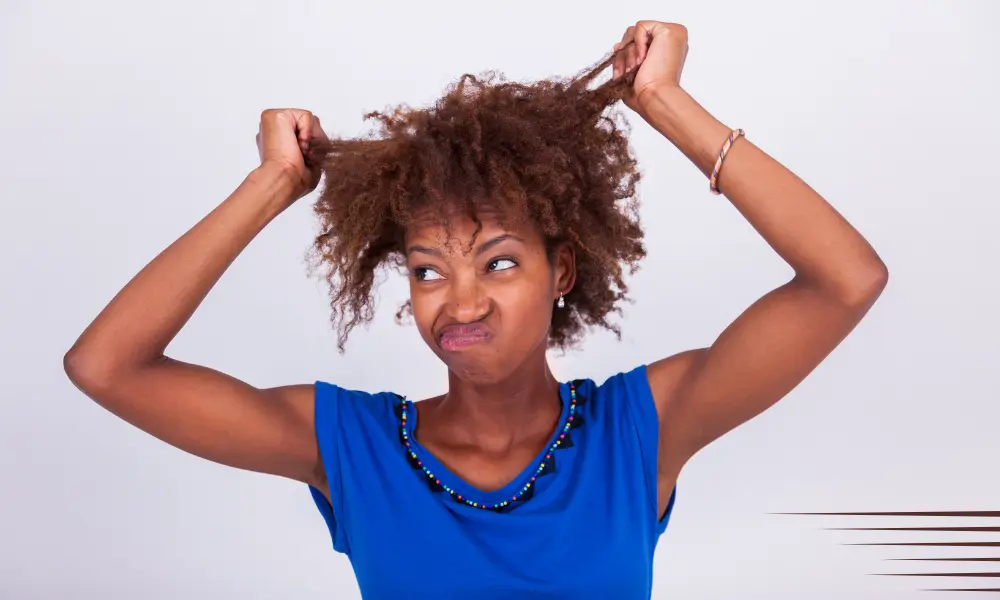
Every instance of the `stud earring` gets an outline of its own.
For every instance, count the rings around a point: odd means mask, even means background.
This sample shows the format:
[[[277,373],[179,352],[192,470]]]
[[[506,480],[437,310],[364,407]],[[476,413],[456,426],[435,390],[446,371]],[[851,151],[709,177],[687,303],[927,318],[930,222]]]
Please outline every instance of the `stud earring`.
[[[563,294],[560,294],[560,295],[557,302],[557,307],[560,308],[564,308],[565,306],[565,302]]]

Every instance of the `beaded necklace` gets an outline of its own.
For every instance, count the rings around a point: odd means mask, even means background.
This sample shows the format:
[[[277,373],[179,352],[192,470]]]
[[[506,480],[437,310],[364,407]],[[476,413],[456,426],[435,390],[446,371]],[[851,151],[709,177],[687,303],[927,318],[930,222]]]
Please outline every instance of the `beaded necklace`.
[[[527,482],[511,499],[490,504],[477,501],[461,495],[449,486],[441,482],[418,457],[411,445],[408,429],[408,409],[414,404],[403,396],[400,416],[401,420],[400,433],[408,455],[429,480],[450,494],[455,500],[476,508],[498,510],[503,508],[520,499],[529,492],[533,484],[546,467],[546,463],[552,459],[553,452],[563,443],[569,431],[574,425],[575,414],[577,406],[577,397],[574,383],[569,383],[570,402],[568,415],[558,436],[550,446],[540,464]]]

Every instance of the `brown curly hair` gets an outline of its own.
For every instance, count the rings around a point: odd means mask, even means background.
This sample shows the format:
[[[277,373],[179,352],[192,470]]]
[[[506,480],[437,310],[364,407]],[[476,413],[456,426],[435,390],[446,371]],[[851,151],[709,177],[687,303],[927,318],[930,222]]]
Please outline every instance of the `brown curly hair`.
[[[619,329],[607,319],[626,298],[625,270],[632,274],[645,254],[635,187],[641,177],[627,140],[628,124],[615,106],[633,82],[634,75],[591,85],[614,60],[612,55],[574,77],[522,83],[511,82],[494,72],[460,77],[432,107],[417,109],[402,105],[387,112],[373,112],[364,116],[379,126],[361,139],[332,139],[323,164],[324,186],[313,207],[321,226],[312,251],[316,266],[321,267],[331,287],[331,306],[341,352],[353,327],[371,320],[374,312],[373,290],[378,270],[405,265],[404,234],[418,210],[432,207],[445,231],[450,231],[446,208],[461,208],[479,225],[477,214],[487,208],[513,219],[528,219],[541,231],[550,250],[563,241],[572,244],[576,253],[577,282],[565,298],[566,307],[553,312],[549,337],[549,347],[566,348],[578,342],[587,327],[600,326],[620,335]],[[398,320],[411,309],[408,301],[397,314]]]

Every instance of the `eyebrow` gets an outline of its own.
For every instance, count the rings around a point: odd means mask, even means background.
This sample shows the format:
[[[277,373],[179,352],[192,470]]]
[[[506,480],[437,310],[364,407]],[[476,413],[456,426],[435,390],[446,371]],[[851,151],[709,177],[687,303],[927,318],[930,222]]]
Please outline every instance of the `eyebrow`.
[[[479,245],[475,251],[476,255],[479,255],[507,240],[514,240],[523,243],[523,240],[519,237],[510,233],[504,233],[488,240]]]
[[[523,243],[522,238],[510,233],[504,233],[488,240],[479,245],[475,250],[475,254],[479,255],[483,253],[505,241],[510,240],[518,241]],[[407,253],[421,253],[439,257],[443,257],[440,250],[421,245],[412,245],[407,248]]]

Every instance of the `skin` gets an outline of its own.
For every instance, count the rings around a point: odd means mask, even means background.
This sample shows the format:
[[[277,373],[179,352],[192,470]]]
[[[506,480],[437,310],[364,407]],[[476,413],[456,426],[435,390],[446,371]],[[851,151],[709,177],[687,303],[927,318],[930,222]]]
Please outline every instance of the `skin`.
[[[497,224],[496,215],[479,214],[483,227],[473,240],[476,224],[466,216],[453,216],[451,239],[440,226],[410,228],[406,242],[413,316],[422,338],[449,369],[448,394],[418,403],[417,438],[450,469],[472,485],[485,490],[499,489],[512,480],[537,456],[555,428],[561,411],[557,381],[550,371],[545,357],[549,326],[557,297],[571,288],[574,280],[574,253],[568,245],[558,246],[550,257],[541,234],[529,225],[506,229]],[[473,323],[484,330],[468,337],[461,325]],[[475,343],[455,344],[455,334]],[[445,340],[451,331],[453,342]]]
[[[262,162],[226,200],[141,270],[96,318],[65,356],[65,372],[84,393],[119,417],[180,449],[219,463],[294,479],[328,491],[314,432],[312,384],[259,389],[215,370],[166,357],[166,348],[232,261],[271,220],[317,185],[316,150],[326,140],[317,118],[303,109],[277,109],[262,113],[257,141]],[[722,193],[794,271],[793,279],[754,302],[709,346],[651,361],[648,374],[660,423],[659,500],[661,514],[682,468],[699,449],[772,406],[794,388],[854,329],[887,285],[887,268],[864,238],[809,186],[743,137],[733,144],[718,181]],[[574,252],[564,245],[547,254],[543,238],[529,225],[503,230],[492,215],[482,215],[483,227],[471,252],[473,222],[455,215],[450,240],[435,226],[415,224],[406,234],[412,305],[419,334],[449,369],[448,393],[419,403],[419,441],[461,478],[484,490],[499,488],[516,476],[539,452],[559,418],[558,384],[545,361],[545,339],[557,298],[574,286]],[[707,176],[730,129],[711,115],[679,85],[689,39],[682,25],[643,20],[628,29],[616,47],[615,78],[639,69],[624,103],[687,156]]]

